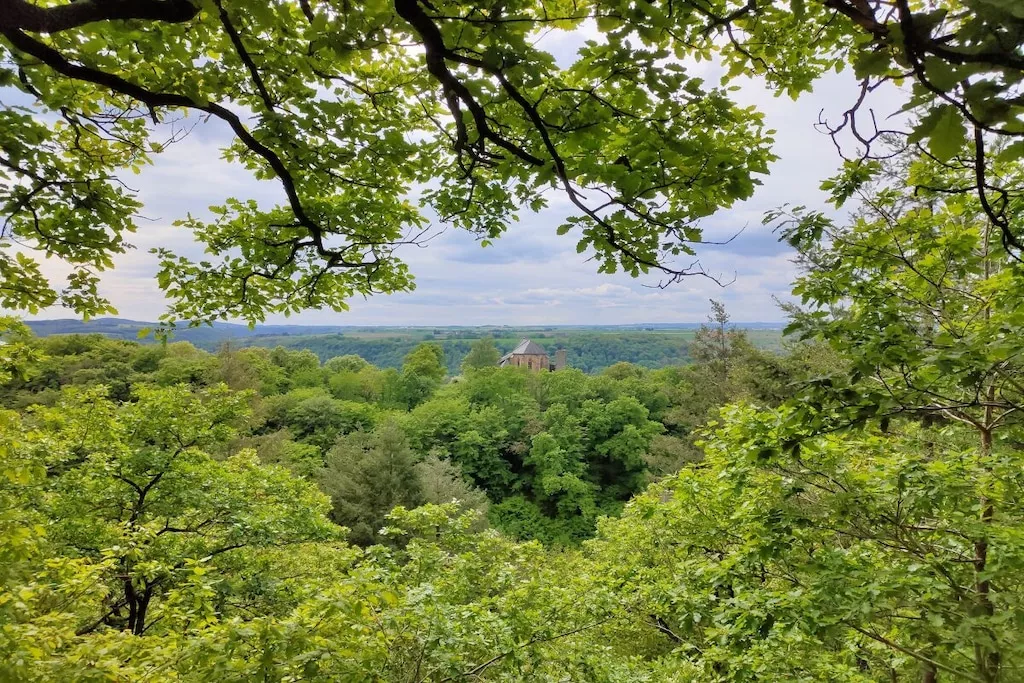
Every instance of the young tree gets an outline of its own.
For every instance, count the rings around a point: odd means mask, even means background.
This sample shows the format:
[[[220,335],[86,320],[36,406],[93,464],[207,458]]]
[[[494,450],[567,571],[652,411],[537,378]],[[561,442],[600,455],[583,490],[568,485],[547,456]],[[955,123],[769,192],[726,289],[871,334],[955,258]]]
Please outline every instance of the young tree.
[[[36,454],[47,475],[38,508],[48,527],[47,535],[62,556],[85,558],[100,569],[101,584],[95,589],[103,598],[97,610],[74,626],[80,636],[112,628],[142,635],[159,623],[159,628],[174,628],[172,594],[191,580],[194,569],[226,578],[233,573],[233,559],[244,548],[279,546],[332,537],[326,517],[327,502],[313,487],[278,468],[260,467],[251,452],[241,452],[225,460],[214,460],[206,451],[231,438],[234,426],[246,413],[248,397],[219,388],[196,393],[184,388],[135,388],[135,402],[117,405],[107,400],[102,389],[66,390],[59,405],[34,412],[34,426],[20,435],[19,447]]]
[[[586,428],[583,445],[588,461],[588,479],[596,484],[601,497],[608,505],[608,511],[614,510],[643,486],[646,465],[644,457],[651,445],[652,439],[664,429],[661,425],[648,419],[648,411],[640,402],[631,397],[620,397],[608,402],[588,401],[582,406],[580,419]]]
[[[322,469],[324,462],[324,451],[317,445],[295,441],[290,430],[281,429],[265,434],[240,437],[229,444],[229,449],[235,451],[247,449],[254,451],[261,463],[283,466],[298,476],[313,478]]]
[[[884,183],[857,190],[863,203],[850,226],[839,227],[815,214],[799,215],[785,234],[800,249],[807,269],[794,288],[811,309],[796,315],[792,327],[804,336],[826,340],[850,360],[850,371],[813,384],[800,412],[800,429],[810,432],[878,420],[885,430],[893,419],[910,418],[927,426],[923,438],[933,441],[937,462],[951,468],[950,455],[942,456],[940,441],[973,437],[973,447],[955,457],[968,460],[976,468],[975,521],[970,532],[973,579],[960,598],[973,605],[973,618],[965,634],[977,650],[974,673],[984,681],[1000,679],[1006,655],[1003,642],[994,635],[1006,617],[1000,613],[999,583],[991,581],[994,568],[1016,554],[1013,542],[996,529],[998,516],[1013,513],[1015,502],[1005,497],[1009,462],[1015,461],[1020,429],[1020,407],[1024,401],[1024,348],[1018,332],[1023,321],[1024,281],[1019,265],[1001,246],[1004,236],[974,194],[941,189],[970,180],[970,172],[926,158],[898,159],[878,169]],[[1019,163],[995,164],[992,174],[1016,183],[1023,173]],[[939,190],[908,192],[904,181]]]
[[[270,353],[270,360],[282,370],[289,383],[289,387],[318,387],[324,385],[324,375],[318,356],[308,349],[292,350],[277,346]]]
[[[462,363],[462,372],[466,373],[471,370],[476,369],[488,368],[497,366],[501,356],[491,337],[483,337],[473,341],[469,352],[464,359]]]
[[[403,360],[402,375],[421,377],[427,380],[439,383],[447,373],[443,348],[439,344],[432,342],[423,342],[410,351]]]
[[[739,346],[746,345],[745,332],[729,326],[730,318],[723,304],[715,300],[710,300],[712,312],[708,317],[708,325],[701,325],[688,348],[689,354],[695,363],[707,365],[724,378],[729,373],[730,361],[737,352]]]
[[[218,368],[216,373],[219,380],[234,390],[251,390],[264,394],[275,394],[287,389],[291,382],[286,370],[272,361],[272,353],[264,348],[253,347],[247,348],[235,348],[229,341],[220,346],[217,353]]]
[[[320,394],[304,399],[287,412],[287,425],[299,440],[317,446],[324,454],[332,447],[339,436],[361,430],[372,430],[376,420],[375,411],[372,406],[348,401],[339,401]]]
[[[485,493],[467,482],[458,466],[447,459],[442,459],[432,453],[414,466],[421,487],[423,503],[440,505],[457,502],[460,510],[464,512],[472,512],[479,516],[479,522],[473,527],[478,530],[486,527],[486,518],[490,503]]]
[[[331,373],[338,373],[344,371],[355,373],[359,372],[370,366],[369,362],[357,355],[351,354],[341,356],[336,356],[329,359],[322,366]]]
[[[412,408],[426,400],[439,387],[447,372],[443,348],[439,344],[430,342],[423,342],[410,351],[404,359],[401,374],[400,395],[407,407]]]

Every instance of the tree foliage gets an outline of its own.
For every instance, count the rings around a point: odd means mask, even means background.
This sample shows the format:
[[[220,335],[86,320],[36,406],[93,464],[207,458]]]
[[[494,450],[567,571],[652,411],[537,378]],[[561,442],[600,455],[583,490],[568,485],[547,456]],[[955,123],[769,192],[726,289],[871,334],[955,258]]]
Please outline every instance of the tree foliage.
[[[350,538],[354,542],[368,546],[379,539],[378,532],[385,527],[385,517],[397,506],[415,507],[424,501],[419,478],[414,470],[415,460],[404,433],[395,422],[387,422],[371,435],[357,434],[339,440],[327,456],[325,467],[319,478],[326,493],[331,496],[333,503],[332,519],[350,529]]]
[[[147,164],[202,118],[228,136],[224,156],[280,188],[276,206],[225,197],[209,220],[187,215],[179,222],[210,251],[202,262],[159,247],[160,285],[173,302],[165,319],[208,320],[227,315],[251,320],[313,306],[342,310],[353,295],[408,290],[414,282],[394,249],[420,239],[429,227],[424,211],[406,198],[420,186],[425,208],[488,243],[508,229],[523,206],[540,209],[550,188],[561,192],[574,208],[557,231],[574,233],[579,251],[593,254],[602,272],[663,272],[670,281],[704,271],[690,258],[701,240],[698,220],[749,196],[775,156],[759,112],[734,103],[729,89],[736,78],[752,73],[795,97],[827,72],[850,66],[861,80],[852,107],[833,128],[853,130],[867,157],[882,131],[865,131],[861,105],[883,80],[912,80],[907,106],[921,115],[901,133],[910,145],[924,142],[940,161],[957,156],[973,140],[974,189],[1009,246],[1019,247],[1019,227],[1008,203],[1020,188],[985,181],[994,138],[1020,137],[1023,22],[1015,3],[1004,0],[922,3],[909,0],[674,3],[665,8],[651,3],[526,1],[485,5],[398,0],[350,7],[328,2],[286,2],[258,9],[222,0],[35,5],[28,0],[5,0],[0,6],[3,61],[0,83],[37,107],[14,103],[3,106],[3,201],[7,239],[68,262],[72,273],[60,292],[29,254],[13,251],[0,262],[7,285],[0,293],[4,307],[35,310],[58,302],[86,315],[112,310],[97,288],[98,274],[127,248],[139,202],[118,174]],[[541,34],[577,30],[587,24],[596,34],[572,58],[558,60]],[[721,84],[713,85],[688,73],[686,59],[717,59],[728,68]],[[154,68],[134,69],[139,58]]]
[[[498,364],[501,356],[493,341],[490,337],[482,337],[471,344],[469,352],[463,360],[461,365],[463,372],[475,369],[494,367]]]
[[[12,377],[0,394],[9,407],[59,403],[63,387],[101,388],[115,401],[131,401],[140,388],[187,386],[204,392],[224,381],[236,391],[250,392],[244,407],[252,416],[239,420],[237,432],[217,442],[212,453],[221,458],[249,448],[263,464],[283,466],[296,475],[316,480],[334,501],[336,521],[353,529],[349,539],[364,544],[378,540],[385,516],[395,504],[412,505],[420,500],[414,489],[422,487],[425,502],[446,503],[458,498],[463,509],[486,510],[489,522],[508,534],[571,547],[592,534],[599,515],[618,514],[624,502],[645,484],[701,457],[693,442],[696,431],[727,399],[746,397],[777,405],[782,391],[763,377],[762,368],[775,367],[779,383],[807,372],[796,355],[779,357],[740,344],[726,383],[706,363],[654,372],[624,362],[601,376],[589,376],[575,368],[535,375],[520,369],[489,366],[447,383],[439,346],[425,343],[410,352],[401,372],[379,369],[356,357],[330,359],[321,364],[306,350],[223,347],[213,355],[182,342],[150,346],[95,336],[56,336],[22,340],[25,372]],[[396,467],[388,470],[376,444],[407,440],[411,452],[396,459]],[[395,496],[374,489],[376,479],[398,481]]]
[[[246,549],[290,546],[337,535],[324,518],[325,498],[313,487],[279,469],[260,466],[251,452],[242,451],[225,460],[214,460],[207,451],[229,437],[237,420],[245,414],[245,397],[217,389],[196,394],[185,388],[137,388],[134,401],[119,406],[105,398],[103,390],[68,388],[56,407],[32,411],[23,423],[8,413],[5,424],[5,464],[11,510],[28,529],[6,528],[5,542],[17,542],[5,585],[5,677],[23,681],[25,658],[36,659],[74,639],[105,631],[158,634],[200,625],[222,613],[261,604],[240,568]]]
[[[788,234],[802,248],[808,272],[795,285],[810,309],[796,316],[793,326],[807,336],[819,336],[856,359],[847,374],[827,378],[809,390],[829,410],[823,415],[801,414],[802,429],[877,421],[886,429],[893,418],[912,417],[929,428],[929,459],[953,468],[952,455],[940,451],[951,440],[966,451],[953,451],[972,468],[971,513],[962,522],[954,511],[938,515],[973,527],[961,537],[970,541],[970,577],[948,578],[960,600],[970,605],[971,623],[962,627],[976,654],[969,672],[980,680],[996,680],[1016,654],[999,636],[995,624],[1010,616],[998,610],[1014,610],[1015,599],[1000,593],[1014,590],[1009,582],[994,590],[993,563],[1010,562],[1016,547],[998,528],[1001,515],[1016,515],[1016,501],[1002,492],[1013,477],[1006,464],[1015,458],[1021,396],[1018,329],[1020,322],[1021,270],[1002,246],[1004,235],[974,194],[937,192],[912,194],[881,183],[879,187],[863,191],[864,207],[848,228],[838,228],[812,214],[795,221]],[[893,175],[955,182],[966,173],[950,171],[933,158],[922,158],[905,165],[890,164],[880,170]],[[810,234],[820,230],[828,233],[829,243],[820,246]],[[1020,172],[1015,165],[997,169],[1011,176]],[[842,289],[857,292],[851,300],[839,294]]]

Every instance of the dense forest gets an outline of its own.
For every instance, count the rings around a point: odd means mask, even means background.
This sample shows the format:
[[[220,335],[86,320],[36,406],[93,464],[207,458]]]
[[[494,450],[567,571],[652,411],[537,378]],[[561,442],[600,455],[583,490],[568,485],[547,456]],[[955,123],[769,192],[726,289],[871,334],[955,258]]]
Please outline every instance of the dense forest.
[[[552,356],[559,349],[566,349],[570,365],[589,373],[598,372],[618,362],[627,362],[651,368],[689,363],[688,346],[697,327],[672,329],[663,326],[640,330],[609,328],[568,328],[552,326],[513,328],[373,328],[335,329],[328,326],[258,326],[249,332],[244,326],[216,324],[211,326],[175,328],[172,333],[175,340],[188,341],[207,351],[215,351],[226,342],[237,347],[260,346],[312,351],[323,361],[342,355],[357,355],[381,368],[400,368],[406,355],[421,341],[435,341],[443,348],[448,372],[458,374],[461,362],[474,340],[489,336],[502,354],[510,351],[524,338],[531,338],[545,347]],[[89,331],[109,337],[155,343],[157,325],[117,319],[102,319],[88,322],[34,320],[26,322],[38,336]],[[782,349],[781,330],[761,323],[758,327],[743,327],[750,342],[759,348],[776,351]]]
[[[350,540],[364,544],[381,540],[378,533],[392,507],[447,502],[454,498],[477,501],[492,525],[514,538],[542,540],[546,545],[573,545],[592,535],[597,517],[618,514],[626,501],[651,481],[700,456],[693,443],[696,430],[726,401],[748,397],[774,405],[783,400],[788,383],[820,373],[821,354],[800,344],[784,357],[755,349],[742,331],[731,328],[723,311],[715,326],[699,329],[693,339],[694,364],[653,371],[622,361],[593,377],[576,368],[537,374],[496,366],[501,352],[489,337],[468,343],[458,375],[450,376],[440,343],[422,342],[407,353],[398,368],[380,368],[355,355],[335,356],[322,363],[311,350],[239,348],[227,342],[212,354],[183,341],[149,345],[95,335],[61,335],[26,339],[25,353],[37,360],[0,388],[0,402],[14,410],[45,406],[61,412],[96,403],[107,406],[136,402],[144,390],[153,398],[183,396],[162,390],[186,390],[199,402],[234,401],[237,409],[223,419],[233,436],[206,450],[221,455],[251,448],[258,460],[318,483],[333,498],[333,521],[350,529]]]
[[[1019,0],[694,0],[452,1],[0,0],[0,308],[29,315],[61,306],[86,319],[116,313],[104,273],[146,270],[123,257],[135,241],[150,246],[155,284],[165,297],[164,329],[231,320],[252,324],[313,308],[344,312],[354,298],[413,290],[409,248],[428,246],[438,226],[467,231],[487,249],[536,211],[602,274],[649,278],[666,290],[692,278],[728,285],[703,265],[706,219],[751,197],[782,149],[742,89],[753,80],[794,99],[821,86],[846,109],[817,123],[842,157],[819,206],[778,203],[764,217],[797,265],[782,348],[760,349],[718,303],[681,352],[581,347],[587,370],[496,367],[505,339],[461,340],[457,370],[439,341],[419,340],[374,363],[342,346],[318,350],[221,344],[209,351],[182,340],[145,344],[97,335],[36,336],[14,315],[0,324],[0,681],[379,681],[418,683],[463,681],[1005,683],[1024,679],[1024,12]],[[229,197],[223,184],[207,213],[169,184],[183,241],[150,227],[141,194],[126,180],[196,130],[214,133],[221,160],[261,181],[261,200]]]
[[[565,349],[572,360],[571,365],[586,372],[599,371],[621,361],[654,368],[687,362],[687,341],[684,335],[676,334],[638,333],[562,333],[555,339],[536,338],[552,356],[557,349]],[[323,360],[342,355],[357,355],[382,368],[400,368],[407,354],[420,342],[408,336],[366,338],[352,335],[306,335],[294,337],[256,337],[240,342],[248,345],[310,350]],[[457,373],[462,359],[470,350],[472,341],[468,339],[442,339],[436,342],[443,352],[445,365],[450,373]],[[503,337],[492,340],[502,354],[511,351],[522,339],[517,337]]]
[[[690,360],[688,346],[693,333],[627,332],[584,332],[550,333],[530,336],[553,356],[556,350],[565,349],[571,366],[588,373],[600,371],[620,362],[627,362],[650,368],[684,364]],[[304,335],[293,337],[255,337],[239,342],[248,345],[308,349],[324,360],[341,355],[358,355],[380,367],[400,368],[404,357],[420,342],[406,336],[368,338],[351,335]],[[431,338],[439,337],[436,342],[444,351],[444,361],[450,373],[457,373],[463,357],[470,351],[473,340],[464,338],[451,339],[444,335],[427,335]],[[754,340],[762,347],[777,348],[781,346],[776,331],[753,331]],[[522,338],[505,335],[492,340],[501,353],[510,352]]]

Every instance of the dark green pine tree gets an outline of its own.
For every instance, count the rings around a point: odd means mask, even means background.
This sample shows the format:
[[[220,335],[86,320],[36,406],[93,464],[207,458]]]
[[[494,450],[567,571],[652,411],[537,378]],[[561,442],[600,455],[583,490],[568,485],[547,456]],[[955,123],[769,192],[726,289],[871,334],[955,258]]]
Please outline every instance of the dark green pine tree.
[[[333,506],[331,515],[334,521],[350,529],[349,540],[358,545],[371,545],[381,541],[380,531],[385,525],[387,514],[396,506],[415,507],[423,502],[421,486],[415,467],[415,459],[403,431],[397,423],[388,420],[372,433],[358,432],[341,438],[328,455],[327,462],[320,476],[321,486],[332,499]]]

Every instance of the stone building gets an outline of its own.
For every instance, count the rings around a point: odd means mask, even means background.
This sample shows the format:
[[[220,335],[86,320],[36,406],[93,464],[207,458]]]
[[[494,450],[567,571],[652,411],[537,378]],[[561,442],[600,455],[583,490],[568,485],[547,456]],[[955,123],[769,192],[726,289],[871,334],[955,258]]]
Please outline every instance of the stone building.
[[[504,355],[499,362],[499,367],[525,367],[532,371],[539,371],[545,369],[553,371],[566,367],[566,351],[562,349],[557,350],[555,356],[555,362],[551,363],[548,355],[544,348],[529,339],[524,339],[509,353]]]

